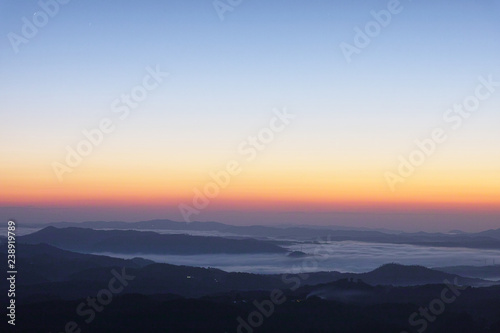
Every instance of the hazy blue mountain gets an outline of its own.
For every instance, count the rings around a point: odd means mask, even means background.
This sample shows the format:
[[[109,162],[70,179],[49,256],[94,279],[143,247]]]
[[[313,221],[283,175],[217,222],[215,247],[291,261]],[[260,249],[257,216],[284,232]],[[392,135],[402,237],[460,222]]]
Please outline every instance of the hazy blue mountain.
[[[207,237],[199,236],[159,234],[154,232],[123,230],[97,230],[71,227],[65,228],[48,227],[31,234],[18,237],[18,242],[33,244],[46,243],[63,249],[81,252],[90,252],[97,253],[101,252],[122,253],[177,254],[205,254],[228,253],[279,253],[287,251],[281,247],[269,242],[252,239],[229,239],[218,237]]]
[[[448,233],[427,233],[423,232],[413,233],[408,233],[389,231],[385,232],[373,230],[350,229],[345,227],[309,227],[305,226],[289,227],[276,227],[256,225],[250,226],[236,226],[215,222],[193,222],[189,223],[166,220],[152,220],[131,223],[116,221],[92,221],[79,223],[67,222],[62,222],[46,224],[43,226],[70,227],[79,227],[99,229],[144,230],[166,230],[182,232],[210,232],[259,238],[277,238],[287,240],[291,239],[304,241],[311,240],[355,241],[381,243],[402,244],[443,247],[462,247],[488,249],[500,249],[500,229],[483,231],[478,233],[452,232]]]

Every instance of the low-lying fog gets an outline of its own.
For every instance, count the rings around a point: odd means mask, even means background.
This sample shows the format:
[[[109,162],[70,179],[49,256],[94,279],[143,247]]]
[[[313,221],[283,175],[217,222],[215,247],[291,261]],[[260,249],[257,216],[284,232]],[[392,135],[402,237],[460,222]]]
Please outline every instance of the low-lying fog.
[[[212,255],[153,255],[145,254],[125,255],[113,253],[99,253],[106,255],[125,258],[142,257],[156,262],[182,265],[219,268],[230,272],[275,273],[306,271],[310,272],[317,271],[366,272],[388,263],[398,263],[408,265],[420,265],[428,267],[435,267],[465,265],[482,266],[487,265],[500,264],[500,250],[492,250],[457,248],[429,247],[395,244],[381,244],[346,241],[323,244],[305,244],[284,246],[291,251],[300,251],[314,256],[297,258],[291,258],[284,254],[237,255],[232,254]]]

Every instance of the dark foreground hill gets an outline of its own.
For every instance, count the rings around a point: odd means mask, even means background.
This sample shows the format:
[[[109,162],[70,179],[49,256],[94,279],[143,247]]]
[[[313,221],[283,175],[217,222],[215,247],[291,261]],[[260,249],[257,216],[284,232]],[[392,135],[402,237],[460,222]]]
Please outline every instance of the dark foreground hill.
[[[438,298],[445,285],[435,286],[409,287],[400,289],[398,302],[394,303],[381,292],[378,301],[364,303],[362,298],[355,304],[338,300],[330,300],[308,295],[300,289],[296,291],[282,290],[277,303],[273,303],[269,292],[235,292],[193,299],[189,299],[173,295],[157,295],[121,294],[113,296],[105,305],[97,304],[99,312],[89,305],[88,299],[48,301],[26,304],[19,304],[17,309],[19,316],[15,332],[69,332],[88,332],[99,333],[120,332],[127,333],[158,332],[181,333],[215,332],[312,333],[399,333],[403,332],[454,333],[500,333],[500,300],[497,289],[474,289],[466,290],[442,311],[433,314],[429,309],[429,303]],[[337,288],[351,293],[359,287],[363,290],[376,287],[354,285],[347,281],[339,281]],[[425,308],[431,321],[418,314],[419,308]],[[415,301],[415,295],[419,295],[421,301]],[[3,320],[0,328],[7,325]],[[414,322],[409,320],[414,315]]]
[[[141,253],[148,254],[217,254],[221,253],[236,254],[265,253],[281,253],[288,252],[283,248],[270,242],[252,239],[230,239],[218,237],[207,237],[199,236],[159,234],[154,232],[123,230],[97,230],[81,228],[63,228],[47,227],[39,231],[25,236],[18,237],[18,243],[35,244],[45,243],[63,249],[80,252],[91,252],[95,253],[104,252],[131,254]]]

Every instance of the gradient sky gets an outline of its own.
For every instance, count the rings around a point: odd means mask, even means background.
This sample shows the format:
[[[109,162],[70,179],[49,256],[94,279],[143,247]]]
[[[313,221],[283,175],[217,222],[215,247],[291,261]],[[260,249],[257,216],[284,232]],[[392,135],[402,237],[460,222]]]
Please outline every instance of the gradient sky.
[[[348,64],[339,46],[343,42],[353,44],[355,29],[373,20],[369,12],[386,9],[389,1],[340,1],[244,0],[221,20],[210,0],[128,1],[70,1],[14,53],[8,33],[22,35],[23,17],[31,22],[42,10],[37,1],[0,0],[0,157],[0,219],[16,218],[18,223],[95,220],[143,220],[153,218],[183,219],[178,204],[192,205],[193,189],[201,189],[211,180],[209,173],[224,169],[229,160],[238,160],[243,171],[191,220],[215,220],[235,224],[277,224],[286,223],[365,226],[409,230],[480,230],[500,227],[500,86],[456,131],[442,120],[446,110],[473,94],[481,76],[500,80],[500,6],[498,1],[400,1],[401,10]],[[428,138],[435,127],[443,128],[449,138],[393,193],[384,179],[385,172],[397,172],[398,156],[408,156],[415,148],[414,140]],[[52,162],[65,162],[66,146],[74,147],[85,138],[81,131],[97,127],[102,118],[111,118],[116,128],[60,183],[53,170]],[[123,121],[111,109],[112,102],[142,82],[147,67],[158,67],[171,74]],[[238,151],[239,144],[268,125],[274,110],[285,108],[297,117],[249,162]]]

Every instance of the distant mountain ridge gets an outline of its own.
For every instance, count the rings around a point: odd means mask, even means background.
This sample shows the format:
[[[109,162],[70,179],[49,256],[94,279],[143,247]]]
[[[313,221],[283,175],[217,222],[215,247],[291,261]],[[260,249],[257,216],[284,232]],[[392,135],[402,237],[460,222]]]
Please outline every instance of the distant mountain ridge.
[[[159,234],[154,232],[125,230],[98,230],[72,227],[64,228],[47,227],[34,233],[18,237],[19,243],[35,244],[46,243],[67,250],[81,252],[92,252],[97,253],[104,252],[121,253],[125,254],[132,253],[157,254],[216,254],[225,253],[229,254],[268,253],[283,253],[288,251],[283,248],[270,242],[252,239],[230,239],[219,237],[196,236],[173,234]]]
[[[427,233],[423,232],[411,233],[389,233],[372,230],[349,230],[344,227],[335,227],[331,230],[327,227],[321,229],[316,227],[309,228],[305,227],[280,227],[256,225],[250,226],[237,226],[214,222],[179,222],[168,220],[149,220],[151,221],[128,222],[113,221],[109,222],[101,221],[93,221],[77,223],[69,222],[62,222],[46,224],[43,226],[68,227],[79,227],[99,229],[142,230],[166,230],[183,232],[196,231],[214,232],[258,238],[269,238],[303,240],[359,241],[364,242],[419,245],[424,246],[447,247],[460,247],[490,249],[500,249],[500,228],[476,233]]]

